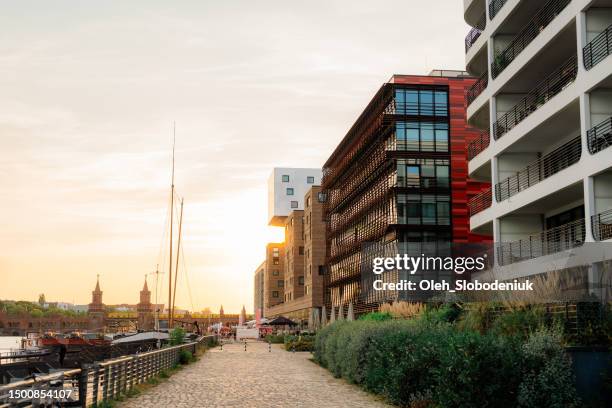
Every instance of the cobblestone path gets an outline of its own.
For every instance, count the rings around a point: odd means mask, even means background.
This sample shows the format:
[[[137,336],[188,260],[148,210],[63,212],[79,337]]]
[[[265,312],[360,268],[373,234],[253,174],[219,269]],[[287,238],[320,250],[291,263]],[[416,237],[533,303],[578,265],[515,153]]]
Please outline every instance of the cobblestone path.
[[[207,351],[199,361],[174,374],[165,382],[146,391],[137,397],[128,399],[119,406],[123,408],[134,407],[314,407],[389,407],[380,400],[343,380],[333,378],[328,371],[309,361],[311,354],[304,352],[289,353],[285,351],[278,345],[272,345],[272,351],[268,353],[268,345],[260,342],[249,342],[245,353],[243,344],[225,344],[222,351],[218,348]]]

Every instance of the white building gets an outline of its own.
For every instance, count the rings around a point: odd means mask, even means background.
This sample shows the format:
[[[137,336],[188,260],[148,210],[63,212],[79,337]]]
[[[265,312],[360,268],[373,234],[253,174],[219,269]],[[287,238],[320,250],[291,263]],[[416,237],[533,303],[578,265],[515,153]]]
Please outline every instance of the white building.
[[[563,254],[574,253],[586,243],[612,239],[612,56],[612,0],[464,0],[464,20],[473,27],[466,39],[466,67],[468,72],[480,78],[467,94],[467,117],[469,124],[483,131],[481,138],[468,146],[469,176],[478,180],[491,182],[493,189],[483,192],[470,201],[470,226],[473,231],[492,234],[496,245],[495,257],[498,273],[504,278],[520,277],[559,269],[559,265],[572,266],[571,259],[562,260]]]
[[[304,210],[304,197],[306,193],[312,186],[321,184],[322,170],[317,168],[274,168],[268,180],[268,224],[272,226],[283,226],[285,219],[292,210]]]

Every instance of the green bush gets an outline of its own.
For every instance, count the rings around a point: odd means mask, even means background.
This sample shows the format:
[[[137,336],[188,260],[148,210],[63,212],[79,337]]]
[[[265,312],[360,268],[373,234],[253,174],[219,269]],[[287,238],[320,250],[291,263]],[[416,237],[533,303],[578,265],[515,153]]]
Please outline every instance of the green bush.
[[[285,335],[274,335],[270,334],[265,337],[266,342],[268,342],[274,344],[283,344],[285,340]]]
[[[185,336],[185,331],[184,329],[180,327],[176,327],[170,332],[169,341],[170,345],[173,346],[183,344]]]
[[[311,335],[301,335],[297,336],[291,335],[286,335],[284,341],[284,346],[287,351],[314,351],[314,341],[315,337]]]
[[[186,350],[180,350],[179,355],[179,363],[183,365],[184,365],[188,364],[194,360],[193,354],[190,352]]]
[[[545,319],[543,310],[538,307],[530,307],[528,308],[517,308],[501,314],[492,322],[489,329],[491,333],[502,336],[519,337],[523,339],[528,339],[529,335],[544,324]]]
[[[525,342],[522,329],[531,326],[531,319],[522,314],[518,321],[530,323],[522,326],[516,335],[505,335],[511,319],[498,323],[495,330],[484,334],[447,322],[457,318],[458,314],[451,308],[435,308],[416,319],[380,321],[366,319],[353,322],[339,321],[320,330],[314,341],[314,359],[337,377],[342,377],[401,406],[428,407],[513,407],[522,405],[526,407],[545,406],[572,406],[575,402],[575,392],[568,361],[561,345],[561,339],[548,333],[533,335]],[[549,393],[555,393],[559,404],[547,405],[542,399]],[[532,394],[542,389],[548,390],[536,398]]]
[[[370,320],[375,321],[384,321],[393,319],[393,315],[391,313],[387,312],[373,312],[366,314],[359,317],[359,320],[366,321]]]
[[[522,352],[525,364],[522,381],[519,387],[518,400],[519,406],[527,408],[544,407],[558,408],[567,407],[577,407],[579,403],[574,386],[574,381],[571,369],[571,363],[561,344],[561,335],[559,330],[542,329],[533,333],[522,347]]]

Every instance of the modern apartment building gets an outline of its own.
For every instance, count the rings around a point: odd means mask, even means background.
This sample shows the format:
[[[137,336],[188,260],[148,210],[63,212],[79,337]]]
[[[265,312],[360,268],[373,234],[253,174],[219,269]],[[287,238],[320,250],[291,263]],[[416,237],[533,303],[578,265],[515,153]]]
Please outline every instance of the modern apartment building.
[[[349,303],[353,304],[357,314],[376,310],[381,303],[399,299],[400,293],[375,291],[362,278],[362,267],[370,264],[368,247],[379,246],[383,252],[392,247],[395,254],[399,249],[418,250],[424,244],[449,248],[451,242],[486,242],[491,238],[470,233],[467,202],[488,185],[468,180],[466,147],[478,134],[468,127],[465,120],[465,92],[476,82],[463,71],[433,71],[429,76],[395,75],[381,87],[324,165],[322,187],[326,197],[325,214],[327,222],[327,260],[325,303],[328,311],[343,305],[345,312]]]
[[[284,255],[285,247],[283,243],[270,243],[266,245],[266,259],[264,263],[264,275],[263,310],[264,316],[268,316],[268,310],[272,307],[283,302],[284,292]]]
[[[284,226],[286,218],[292,210],[304,210],[304,205],[303,198],[307,191],[314,185],[320,185],[321,181],[321,169],[313,168],[274,168],[268,180],[268,224],[272,226]]]
[[[258,309],[262,315],[264,311],[264,277],[265,273],[266,261],[263,261],[256,269],[254,275],[254,314],[257,314]]]
[[[491,183],[492,187],[469,200],[471,232],[492,234],[496,245],[496,278],[509,279],[547,272],[573,266],[581,257],[568,257],[587,242],[606,241],[612,238],[612,60],[612,3],[608,0],[555,0],[543,1],[509,0],[464,0],[464,18],[473,28],[465,39],[467,71],[480,79],[467,91],[467,120],[470,125],[481,130],[480,137],[469,145],[469,177]],[[590,282],[598,279],[592,266],[588,273]]]
[[[323,305],[323,282],[325,266],[325,224],[323,220],[323,201],[320,191],[320,186],[312,186],[303,198],[305,210],[293,210],[285,220],[285,234],[283,266],[285,280],[283,302],[266,310],[266,317],[284,316],[305,324],[311,316],[313,309],[320,309]]]

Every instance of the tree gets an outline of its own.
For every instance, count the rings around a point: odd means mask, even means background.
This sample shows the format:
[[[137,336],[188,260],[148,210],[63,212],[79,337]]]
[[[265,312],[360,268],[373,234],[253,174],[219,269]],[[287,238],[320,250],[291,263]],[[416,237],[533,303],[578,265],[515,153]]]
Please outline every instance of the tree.
[[[46,299],[44,293],[42,293],[39,295],[38,302],[40,306],[44,306],[46,303]]]
[[[183,344],[185,335],[185,331],[184,329],[180,327],[175,327],[170,333],[170,345],[173,346]]]

